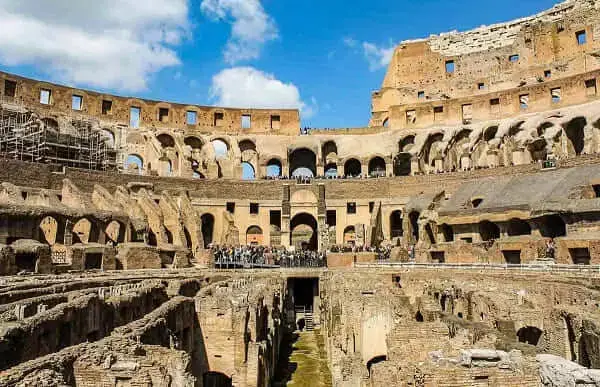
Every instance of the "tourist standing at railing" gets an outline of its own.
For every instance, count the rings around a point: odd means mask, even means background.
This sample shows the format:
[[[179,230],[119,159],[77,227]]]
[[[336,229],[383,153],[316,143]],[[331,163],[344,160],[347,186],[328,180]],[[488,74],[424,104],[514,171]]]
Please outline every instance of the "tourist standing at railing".
[[[551,238],[546,241],[546,258],[549,258],[554,259],[555,257],[555,243],[553,238]]]
[[[412,243],[409,247],[409,260],[412,262],[416,261],[415,260],[415,245],[413,244]]]

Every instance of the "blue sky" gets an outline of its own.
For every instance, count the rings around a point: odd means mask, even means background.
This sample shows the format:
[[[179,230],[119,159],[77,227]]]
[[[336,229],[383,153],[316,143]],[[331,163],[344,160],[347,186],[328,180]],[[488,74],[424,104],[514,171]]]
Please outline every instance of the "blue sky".
[[[17,74],[120,94],[187,103],[259,107],[298,107],[302,110],[303,125],[314,127],[358,127],[367,125],[370,112],[370,93],[380,87],[386,70],[385,64],[394,45],[401,41],[455,29],[463,30],[529,15],[551,7],[556,2],[549,0],[526,0],[481,1],[473,0],[370,1],[334,0],[325,1],[225,0],[100,0],[94,1],[48,0],[41,3],[37,0],[0,0],[0,17],[4,25],[0,40],[0,69]]]

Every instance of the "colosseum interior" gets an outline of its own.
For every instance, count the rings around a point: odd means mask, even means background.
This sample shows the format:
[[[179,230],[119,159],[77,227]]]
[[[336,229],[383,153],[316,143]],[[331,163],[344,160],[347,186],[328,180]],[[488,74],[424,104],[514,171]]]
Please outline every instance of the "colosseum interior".
[[[201,386],[205,387],[248,386],[600,386],[600,100],[596,84],[600,79],[600,0],[567,0],[540,14],[464,32],[451,32],[398,44],[380,89],[372,94],[372,112],[368,128],[301,131],[299,110],[236,109],[179,104],[100,94],[0,72],[0,386]]]

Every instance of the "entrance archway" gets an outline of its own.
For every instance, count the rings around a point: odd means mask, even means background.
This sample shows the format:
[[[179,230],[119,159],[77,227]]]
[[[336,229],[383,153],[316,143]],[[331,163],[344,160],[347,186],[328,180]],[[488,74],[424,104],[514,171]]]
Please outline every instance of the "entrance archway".
[[[361,175],[361,163],[356,159],[352,158],[352,159],[347,160],[345,164],[344,165],[344,175],[347,177],[357,177]]]
[[[293,217],[290,223],[290,244],[298,249],[306,249],[316,251],[318,248],[318,225],[316,220],[313,215],[306,213],[300,213]]]

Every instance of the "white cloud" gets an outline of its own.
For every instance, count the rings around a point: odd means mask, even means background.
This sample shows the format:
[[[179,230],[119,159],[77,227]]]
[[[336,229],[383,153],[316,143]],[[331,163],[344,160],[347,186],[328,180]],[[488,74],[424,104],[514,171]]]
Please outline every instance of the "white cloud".
[[[242,61],[256,59],[260,56],[260,52],[264,44],[279,37],[277,27],[273,19],[266,13],[259,0],[203,0],[201,4],[201,9],[207,16],[217,20],[223,20],[229,22],[232,26],[232,32],[224,52],[224,58],[227,63],[232,64]]]
[[[391,60],[395,49],[395,45],[391,45],[388,47],[378,46],[372,43],[367,42],[363,42],[362,45],[363,53],[365,57],[369,64],[369,68],[371,71],[375,71],[381,68],[387,67]]]
[[[292,83],[285,83],[277,79],[271,74],[266,73],[251,67],[232,67],[224,70],[213,76],[210,92],[210,98],[216,105],[230,107],[300,109],[303,118],[309,118],[315,114],[317,109],[316,99],[312,98],[309,104],[302,101],[298,88]]]
[[[107,0],[85,1],[57,0],[0,0],[0,17],[2,28],[0,35],[0,62],[6,65],[32,65],[63,82],[106,88],[134,91],[146,88],[150,75],[164,68],[181,64],[174,49],[189,33],[188,0]]]

